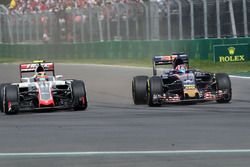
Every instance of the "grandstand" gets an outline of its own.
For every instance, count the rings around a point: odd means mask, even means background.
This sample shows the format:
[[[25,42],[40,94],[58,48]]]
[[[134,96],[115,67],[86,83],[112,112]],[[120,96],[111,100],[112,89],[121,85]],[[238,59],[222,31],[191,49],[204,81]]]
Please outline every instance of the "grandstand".
[[[151,1],[133,0],[12,0],[0,6],[0,43],[70,43],[100,41],[125,40],[158,40],[187,39],[245,37],[249,36],[250,0],[155,0]]]

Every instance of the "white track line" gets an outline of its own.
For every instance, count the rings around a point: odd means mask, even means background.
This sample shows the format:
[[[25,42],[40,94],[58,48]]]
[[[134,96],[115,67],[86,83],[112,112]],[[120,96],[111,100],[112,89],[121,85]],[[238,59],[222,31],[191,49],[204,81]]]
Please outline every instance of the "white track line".
[[[250,79],[250,77],[238,76],[234,75],[230,75],[231,78],[235,78],[246,79]]]
[[[90,152],[51,152],[31,153],[0,153],[0,158],[13,157],[42,157],[47,156],[45,157],[56,156],[64,157],[71,156],[97,156],[114,155],[112,156],[119,155],[165,155],[165,156],[170,155],[181,155],[200,154],[220,154],[240,153],[250,154],[250,149],[237,149],[233,150],[188,150],[168,151],[118,151]]]

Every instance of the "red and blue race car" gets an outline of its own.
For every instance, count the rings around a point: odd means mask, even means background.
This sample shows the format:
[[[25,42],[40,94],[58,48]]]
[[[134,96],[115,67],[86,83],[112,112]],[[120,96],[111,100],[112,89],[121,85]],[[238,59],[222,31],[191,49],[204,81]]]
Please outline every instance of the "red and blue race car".
[[[20,111],[40,110],[63,109],[85,110],[88,105],[87,97],[84,82],[80,80],[60,80],[62,77],[62,75],[55,75],[54,63],[50,62],[40,61],[35,61],[31,63],[20,64],[20,83],[2,84],[0,86],[0,110],[6,114],[16,114]],[[32,72],[32,76],[23,76],[26,75],[31,74]]]
[[[227,103],[231,101],[232,95],[231,81],[228,75],[224,73],[216,73],[204,72],[199,70],[193,69],[189,69],[188,55],[181,53],[174,53],[173,55],[159,56],[153,56],[153,77],[143,76],[137,76],[133,78],[132,85],[132,92],[134,104],[147,104],[150,106],[158,106],[167,103],[193,102],[204,101],[209,101],[214,100],[220,103]],[[161,68],[162,74],[157,76],[157,67],[162,67],[171,65],[171,68]]]

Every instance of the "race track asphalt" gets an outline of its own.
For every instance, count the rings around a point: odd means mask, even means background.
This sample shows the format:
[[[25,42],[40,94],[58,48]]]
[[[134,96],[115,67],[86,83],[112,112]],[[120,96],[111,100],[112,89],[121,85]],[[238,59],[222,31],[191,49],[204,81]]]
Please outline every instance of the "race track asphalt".
[[[233,101],[228,104],[217,104],[216,102],[200,103],[193,105],[168,105],[161,107],[151,108],[145,105],[135,106],[132,101],[131,92],[131,82],[134,75],[151,75],[151,70],[142,68],[126,68],[115,66],[77,65],[56,64],[56,74],[63,74],[64,78],[80,79],[85,81],[89,103],[88,111],[78,111],[32,112],[9,116],[0,113],[0,167],[42,167],[46,166],[71,167],[95,167],[99,166],[110,167],[153,167],[151,166],[162,167],[168,166],[173,167],[215,167],[248,167],[250,163],[250,152],[231,153],[226,150],[250,150],[250,80],[232,77]],[[0,82],[18,82],[19,78],[18,64],[0,64]],[[178,150],[225,150],[221,153],[196,153],[186,154],[181,152],[170,154],[148,154],[144,153],[138,154],[133,153],[117,154],[105,154],[105,152],[116,151],[175,151]],[[27,156],[11,156],[5,153],[45,153],[43,156],[36,156],[31,154]],[[52,156],[46,153],[58,152],[63,154]],[[75,155],[74,152],[84,152],[84,155]],[[88,152],[101,153],[92,155]],[[71,151],[72,155],[64,154]]]

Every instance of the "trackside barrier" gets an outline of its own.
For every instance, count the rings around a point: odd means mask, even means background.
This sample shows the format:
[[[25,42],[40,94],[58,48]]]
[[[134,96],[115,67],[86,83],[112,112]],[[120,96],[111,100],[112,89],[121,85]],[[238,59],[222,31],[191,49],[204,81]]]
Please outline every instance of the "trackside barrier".
[[[65,44],[0,44],[0,58],[22,59],[29,60],[38,59],[61,60],[76,60],[89,58],[98,59],[145,59],[143,60],[151,59],[153,55],[157,55],[168,54],[179,51],[185,52],[189,55],[191,59],[213,60],[213,53],[214,45],[239,44],[245,43],[248,44],[250,43],[250,38],[232,38],[228,39],[210,39],[188,40],[177,40],[143,41],[119,41],[97,42],[87,43]]]

